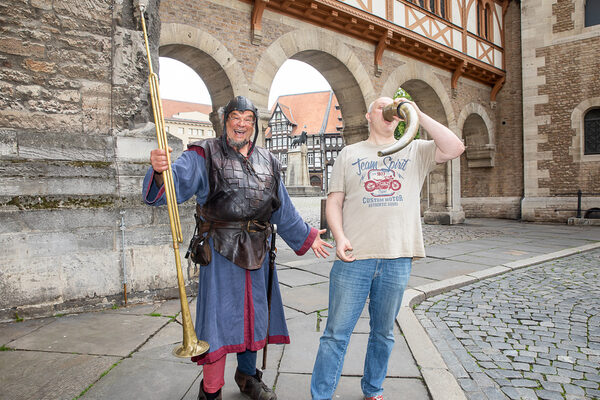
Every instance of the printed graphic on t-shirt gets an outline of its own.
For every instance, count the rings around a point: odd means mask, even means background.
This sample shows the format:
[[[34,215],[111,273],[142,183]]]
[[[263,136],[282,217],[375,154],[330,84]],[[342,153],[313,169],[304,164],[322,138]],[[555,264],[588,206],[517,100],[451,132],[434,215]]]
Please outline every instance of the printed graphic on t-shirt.
[[[351,165],[356,169],[356,173],[360,176],[360,183],[365,192],[363,198],[363,205],[370,207],[387,207],[398,206],[403,201],[403,197],[400,191],[402,187],[402,182],[404,179],[401,172],[406,170],[409,159],[393,160],[391,156],[372,160],[365,158],[359,158]]]

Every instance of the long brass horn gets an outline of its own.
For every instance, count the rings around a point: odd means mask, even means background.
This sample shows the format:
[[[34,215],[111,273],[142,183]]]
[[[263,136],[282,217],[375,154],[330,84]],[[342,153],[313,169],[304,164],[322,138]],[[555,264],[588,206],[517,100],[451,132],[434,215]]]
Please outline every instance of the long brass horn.
[[[168,170],[163,172],[164,185],[168,212],[172,236],[176,266],[183,328],[183,343],[173,350],[173,354],[178,357],[187,358],[204,354],[210,348],[207,342],[198,340],[191,319],[188,301],[186,296],[179,249],[179,243],[183,242],[182,238],[181,227],[174,184],[168,143],[164,123],[163,111],[159,93],[159,82],[158,77],[153,71],[144,15],[146,7],[143,1],[138,1],[138,7],[142,25],[149,68],[149,84],[158,144],[159,148],[166,151],[168,166]]]
[[[411,103],[407,101],[402,101],[396,106],[393,102],[383,108],[383,117],[388,121],[393,121],[395,116],[397,116],[406,122],[406,128],[404,133],[398,141],[389,147],[383,150],[378,152],[378,156],[382,157],[399,151],[408,145],[415,137],[418,132],[419,126],[419,119],[417,111]]]

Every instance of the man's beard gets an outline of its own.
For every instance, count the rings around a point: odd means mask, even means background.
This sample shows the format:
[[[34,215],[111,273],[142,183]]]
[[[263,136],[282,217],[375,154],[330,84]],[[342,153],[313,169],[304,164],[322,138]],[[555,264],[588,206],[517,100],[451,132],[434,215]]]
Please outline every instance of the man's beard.
[[[240,141],[236,141],[231,139],[230,138],[228,142],[230,146],[234,148],[238,151],[242,150],[240,149],[242,148],[250,142],[248,141],[250,140],[246,139]]]

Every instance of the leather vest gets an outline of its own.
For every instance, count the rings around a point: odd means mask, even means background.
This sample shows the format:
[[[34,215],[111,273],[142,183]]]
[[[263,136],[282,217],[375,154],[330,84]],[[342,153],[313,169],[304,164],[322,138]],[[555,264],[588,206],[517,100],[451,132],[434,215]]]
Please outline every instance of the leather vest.
[[[279,208],[278,190],[280,179],[280,163],[267,149],[255,147],[248,159],[225,143],[225,136],[215,139],[209,139],[192,144],[204,148],[210,190],[205,204],[199,208],[198,215],[207,223],[211,223],[208,234],[212,237],[215,250],[238,266],[251,270],[260,268],[268,252],[268,239],[272,231],[269,221],[273,212]],[[241,224],[233,224],[229,222],[241,222]]]

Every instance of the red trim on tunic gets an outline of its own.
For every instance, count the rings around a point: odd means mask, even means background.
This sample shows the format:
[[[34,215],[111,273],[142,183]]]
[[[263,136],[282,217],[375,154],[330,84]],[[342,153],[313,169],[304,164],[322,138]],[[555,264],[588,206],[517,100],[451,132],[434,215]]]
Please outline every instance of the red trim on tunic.
[[[210,353],[200,356],[191,357],[191,362],[195,362],[199,365],[202,365],[206,363],[213,363],[229,353],[238,353],[246,351],[246,350],[257,351],[265,347],[266,340],[265,339],[253,343],[249,346],[245,344],[230,345],[224,346]],[[279,335],[274,336],[269,336],[269,344],[289,344],[290,342],[289,336]]]
[[[244,342],[250,347],[254,341],[254,307],[252,293],[252,278],[250,274],[250,270],[246,270],[245,298],[244,305]]]
[[[191,147],[190,145],[186,151],[193,151],[203,158],[207,158],[205,156],[204,148],[200,147],[202,146],[192,145]]]
[[[163,184],[160,188],[159,191],[154,199],[151,202],[148,198],[147,200],[147,194],[149,193],[151,185],[153,184],[155,180],[154,175],[154,170],[152,174],[152,178],[149,182],[145,192],[146,200],[151,204],[155,203],[162,195],[163,194],[165,189]]]
[[[301,248],[294,252],[298,255],[301,256],[305,254],[311,246],[318,235],[318,230],[315,228],[311,227],[311,230],[309,234]]]

